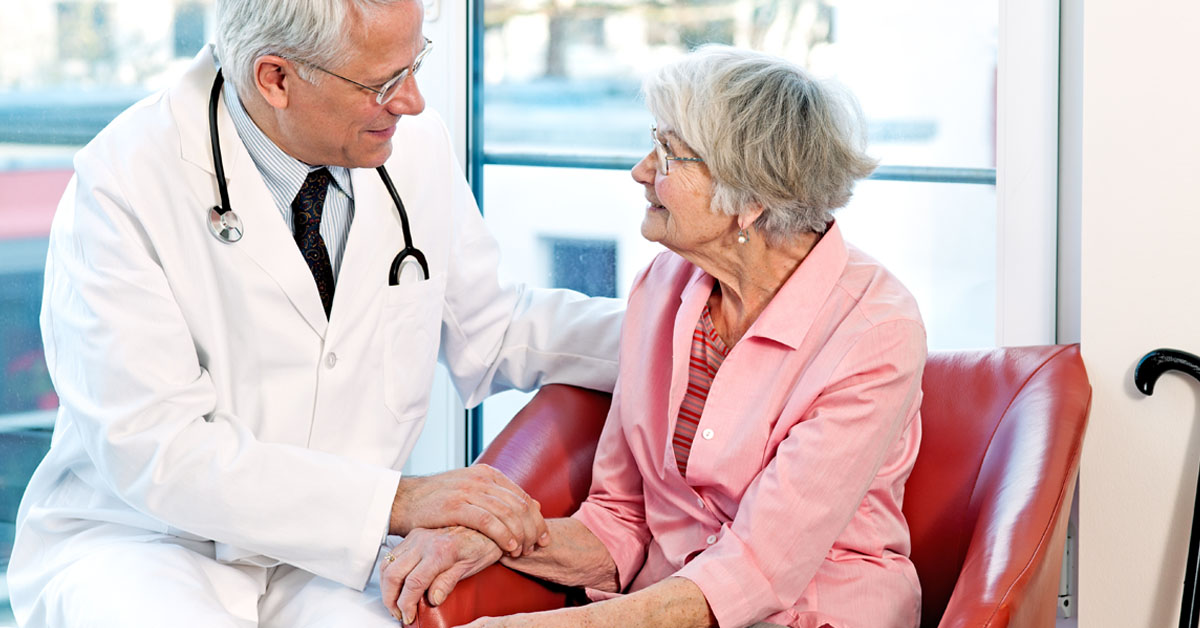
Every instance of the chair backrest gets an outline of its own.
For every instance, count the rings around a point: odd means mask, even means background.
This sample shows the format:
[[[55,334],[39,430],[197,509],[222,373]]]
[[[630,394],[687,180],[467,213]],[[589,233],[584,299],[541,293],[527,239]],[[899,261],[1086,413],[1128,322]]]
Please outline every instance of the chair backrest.
[[[571,386],[552,384],[543,387],[487,447],[476,462],[488,464],[498,469],[540,502],[543,517],[561,517],[571,515],[587,496],[590,487],[592,463],[597,445],[611,402],[611,395]]]
[[[922,413],[923,433],[920,454],[906,486],[904,510],[912,535],[912,554],[923,588],[922,626],[1053,626],[1066,527],[1090,401],[1091,391],[1077,345],[1009,348],[931,354],[924,373]]]

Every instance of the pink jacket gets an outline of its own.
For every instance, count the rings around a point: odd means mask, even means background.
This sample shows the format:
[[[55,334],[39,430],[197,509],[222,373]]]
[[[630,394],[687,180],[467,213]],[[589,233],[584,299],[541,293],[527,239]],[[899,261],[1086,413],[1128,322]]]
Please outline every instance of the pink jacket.
[[[714,379],[692,449],[686,479],[677,471],[670,439],[686,387],[691,336],[715,280],[672,252],[659,255],[633,284],[623,328],[618,379],[612,409],[599,444],[590,495],[575,517],[597,535],[615,559],[622,590],[638,590],[671,576],[687,577],[699,586],[722,627],[738,627],[764,620],[796,627],[910,628],[919,624],[920,586],[911,560],[908,528],[901,510],[905,482],[914,464],[920,440],[920,382],[926,355],[925,332],[913,297],[877,262],[845,244],[835,223],[730,353]]]

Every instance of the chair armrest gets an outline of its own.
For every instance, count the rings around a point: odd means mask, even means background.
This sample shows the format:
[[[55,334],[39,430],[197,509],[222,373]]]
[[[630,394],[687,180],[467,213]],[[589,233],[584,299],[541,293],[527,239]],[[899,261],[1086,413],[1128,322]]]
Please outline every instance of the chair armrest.
[[[962,628],[978,626],[1001,628],[1053,628],[1065,538],[1091,399],[1091,389],[1077,345],[1057,347],[1020,387],[989,441],[976,481],[970,508],[979,512],[956,584],[938,628]]]
[[[465,580],[461,581],[443,604],[437,607],[430,607],[424,598],[420,600],[415,628],[449,628],[462,625],[483,616],[502,616],[525,612],[533,612],[560,608],[566,605],[569,589],[530,577],[496,564]]]
[[[586,497],[590,486],[592,462],[611,399],[610,395],[565,385],[547,385],[521,410],[476,461],[491,465],[510,478],[541,504],[542,515],[548,518],[569,516]],[[526,576],[496,564],[459,583],[440,607],[430,607],[422,600],[415,625],[419,628],[447,628],[467,623],[481,616],[498,616],[559,608],[566,605],[569,589]]]

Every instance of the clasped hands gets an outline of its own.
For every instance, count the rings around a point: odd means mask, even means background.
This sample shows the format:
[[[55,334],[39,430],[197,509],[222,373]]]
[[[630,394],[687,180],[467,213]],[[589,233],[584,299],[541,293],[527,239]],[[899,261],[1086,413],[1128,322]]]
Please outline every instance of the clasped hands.
[[[415,620],[418,603],[423,594],[433,606],[441,604],[461,579],[471,576],[506,555],[516,558],[546,544],[550,539],[538,502],[500,472],[486,465],[477,465],[432,476],[401,479],[391,513],[390,532],[406,538],[389,553],[394,557],[381,563],[381,593],[383,602],[393,616],[407,625]]]

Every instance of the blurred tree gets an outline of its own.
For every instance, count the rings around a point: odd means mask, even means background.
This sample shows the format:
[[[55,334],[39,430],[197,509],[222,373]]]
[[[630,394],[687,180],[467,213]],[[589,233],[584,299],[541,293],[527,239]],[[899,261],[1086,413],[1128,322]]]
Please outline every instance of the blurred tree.
[[[671,46],[689,50],[706,43],[724,43],[780,55],[800,64],[807,64],[811,51],[818,46],[831,41],[833,16],[832,0],[485,0],[484,29],[502,29],[509,21],[522,16],[541,16],[546,22],[543,77],[566,78],[572,74],[570,51],[573,46],[592,45],[614,52],[620,49],[647,46]],[[644,24],[645,41],[613,39],[598,42],[583,34],[596,32],[591,23],[611,17],[632,15],[640,17]],[[620,32],[617,37],[626,37],[628,33]]]
[[[564,78],[568,75],[566,57],[567,36],[569,23],[573,18],[573,3],[568,0],[551,0],[548,9],[547,40],[545,60],[545,77]]]
[[[112,40],[111,17],[112,7],[110,3],[90,0],[75,2],[60,2],[56,5],[57,19],[57,42],[58,46],[57,63],[52,67],[56,78],[69,80],[91,77],[103,73],[112,73],[115,51]]]

